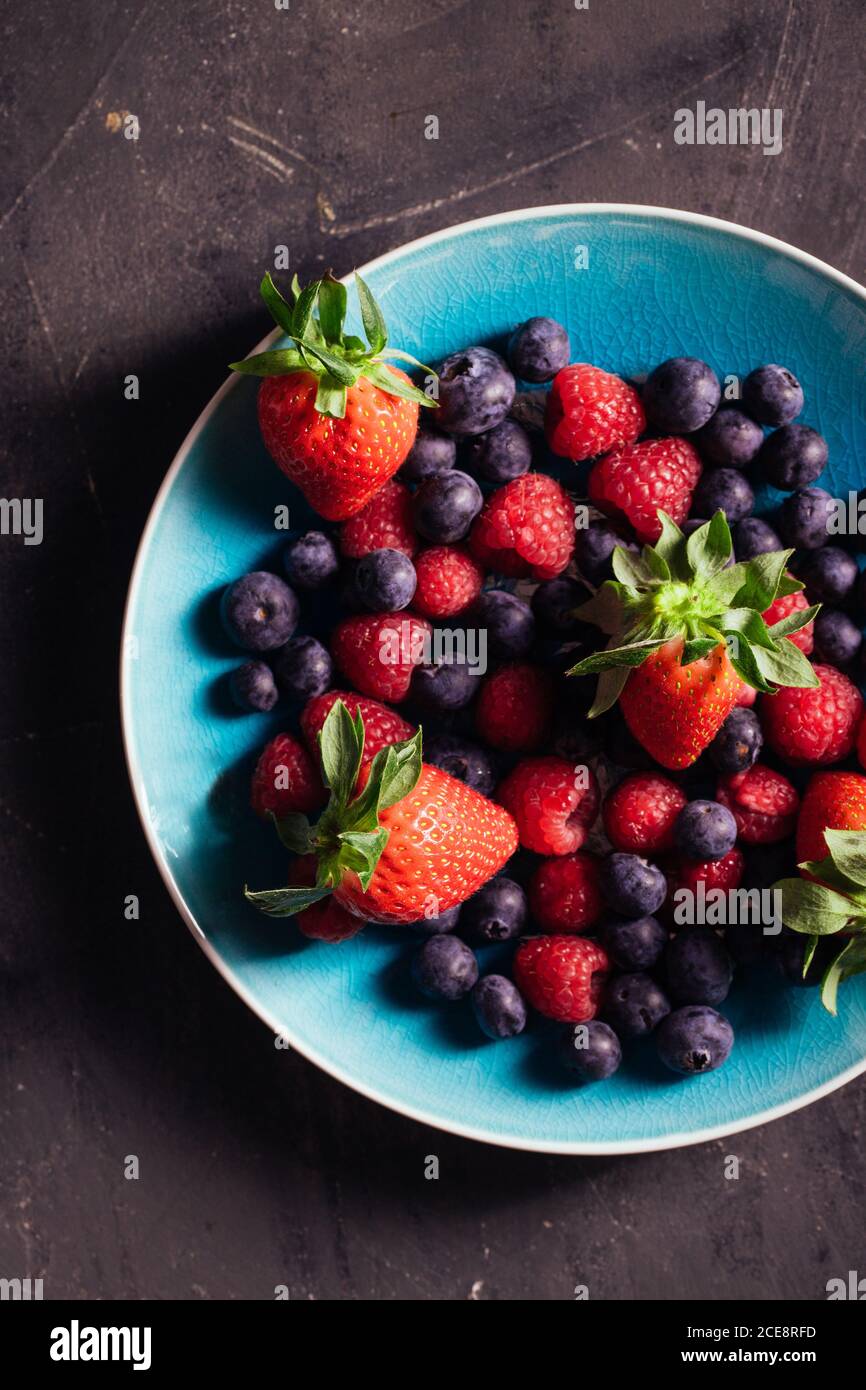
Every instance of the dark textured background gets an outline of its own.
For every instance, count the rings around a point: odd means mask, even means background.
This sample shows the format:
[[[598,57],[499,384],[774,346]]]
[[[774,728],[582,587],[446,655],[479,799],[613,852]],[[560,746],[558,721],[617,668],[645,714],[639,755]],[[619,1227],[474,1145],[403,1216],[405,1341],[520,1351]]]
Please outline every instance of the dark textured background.
[[[577,199],[654,203],[718,214],[785,238],[864,280],[863,0],[593,0],[583,13],[569,0],[293,0],[284,14],[269,0],[25,0],[2,5],[0,318],[8,350],[0,394],[4,496],[44,497],[46,534],[41,548],[0,537],[0,861],[2,1033],[0,1276],[43,1276],[46,1297],[268,1298],[284,1282],[294,1298],[569,1298],[577,1281],[604,1298],[822,1298],[826,1278],[865,1267],[863,1162],[866,1078],[776,1124],[707,1146],[620,1160],[550,1158],[496,1150],[437,1134],[373,1106],[285,1052],[222,982],[181,925],[148,855],[129,797],[118,732],[115,663],[127,575],[152,497],[181,438],[226,371],[267,329],[255,286],[277,243],[286,243],[301,277],[330,264],[338,273],[421,233],[498,210]],[[768,159],[758,149],[676,147],[673,110],[696,103],[784,108],[784,153]],[[111,112],[139,116],[139,141],[111,132]],[[123,400],[125,374],[141,376],[141,402]],[[141,921],[124,921],[125,894],[141,895]],[[424,1156],[440,1156],[440,1181],[424,1181]],[[739,1182],[722,1176],[727,1153],[741,1157]],[[425,115],[439,115],[440,141],[423,139]],[[136,1153],[141,1179],[124,1181],[123,1157]]]

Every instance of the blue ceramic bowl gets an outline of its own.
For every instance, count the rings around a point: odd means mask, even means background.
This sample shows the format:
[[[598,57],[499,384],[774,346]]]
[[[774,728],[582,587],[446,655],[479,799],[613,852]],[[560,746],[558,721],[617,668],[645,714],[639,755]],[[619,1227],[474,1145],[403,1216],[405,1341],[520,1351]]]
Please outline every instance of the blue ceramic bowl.
[[[275,563],[280,549],[273,508],[288,502],[293,526],[309,522],[308,508],[266,455],[257,430],[254,380],[234,379],[221,389],[192,429],[164,481],[143,536],[129,594],[122,664],[123,720],[132,785],[152,852],[179,911],[210,959],[255,1012],[310,1060],[368,1097],[434,1126],[503,1145],[564,1153],[606,1153],[672,1147],[735,1132],[811,1102],[866,1069],[866,977],[846,985],[836,1020],[823,1011],[815,992],[761,976],[735,987],[725,1007],[736,1030],[735,1051],[721,1071],[698,1079],[679,1080],[638,1047],[611,1082],[577,1092],[560,1078],[543,1031],[498,1045],[481,1041],[467,1008],[422,1004],[405,985],[406,939],[375,927],[340,948],[304,942],[290,923],[267,921],[242,901],[242,885],[275,886],[285,879],[285,857],[247,810],[248,775],[253,755],[281,724],[279,717],[232,714],[225,696],[225,675],[239,662],[221,637],[214,610],[221,587],[243,572]],[[588,205],[529,210],[488,218],[419,240],[376,261],[362,271],[385,309],[393,343],[432,363],[457,348],[503,334],[530,314],[549,314],[568,325],[575,357],[630,376],[678,353],[700,356],[722,373],[742,374],[765,360],[785,363],[803,382],[807,403],[803,418],[828,437],[831,462],[822,483],[836,493],[861,484],[866,445],[866,291],[817,260],[768,237],[702,216],[641,207]]]

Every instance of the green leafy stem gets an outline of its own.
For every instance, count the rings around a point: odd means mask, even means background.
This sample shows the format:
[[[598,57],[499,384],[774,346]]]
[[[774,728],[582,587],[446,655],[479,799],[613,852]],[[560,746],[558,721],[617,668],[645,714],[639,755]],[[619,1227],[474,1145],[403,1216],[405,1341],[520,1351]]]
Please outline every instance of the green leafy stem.
[[[773,886],[781,895],[781,919],[790,928],[808,937],[803,970],[804,976],[811,965],[819,942],[826,937],[843,937],[824,969],[821,982],[821,999],[828,1012],[836,1014],[838,989],[843,981],[866,971],[866,833],[829,829],[823,832],[829,853],[822,861],[806,861],[798,866],[814,879],[794,878],[782,879]]]

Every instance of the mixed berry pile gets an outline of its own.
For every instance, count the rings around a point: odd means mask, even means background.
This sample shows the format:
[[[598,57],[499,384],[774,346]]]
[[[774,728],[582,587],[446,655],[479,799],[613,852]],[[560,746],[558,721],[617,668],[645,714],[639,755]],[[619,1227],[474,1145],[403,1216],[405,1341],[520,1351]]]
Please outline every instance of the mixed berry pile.
[[[734,1032],[721,1010],[738,969],[771,966],[793,985],[821,981],[830,1008],[839,982],[866,966],[859,930],[865,886],[850,840],[866,830],[866,729],[858,684],[865,592],[851,539],[830,536],[834,500],[816,484],[828,459],[825,439],[803,422],[804,392],[790,371],[773,363],[752,370],[731,402],[708,364],[685,356],[661,363],[639,384],[572,358],[567,329],[547,317],[522,323],[500,349],[473,345],[440,363],[432,396],[387,362],[387,330],[367,286],[358,285],[367,343],[344,334],[345,289],[330,278],[283,298],[267,277],[262,292],[291,345],[234,365],[260,377],[259,420],[271,454],[322,515],[322,525],[288,540],[278,572],[249,573],[229,585],[221,605],[227,633],[250,657],[230,678],[236,704],[253,712],[285,707],[285,729],[262,750],[252,780],[252,810],[274,824],[291,855],[287,887],[246,895],[263,912],[293,916],[307,938],[342,943],[371,920],[411,929],[411,975],[422,994],[444,1001],[469,1000],[482,1034],[500,1040],[522,1033],[536,1012],[563,1025],[562,1060],[580,1082],[610,1077],[631,1040],[650,1034],[666,1066],[688,1075],[714,1070],[730,1055]],[[761,920],[677,921],[684,889],[699,903],[714,889],[767,889],[787,883],[785,926]],[[775,515],[753,516],[758,481],[786,494]]]

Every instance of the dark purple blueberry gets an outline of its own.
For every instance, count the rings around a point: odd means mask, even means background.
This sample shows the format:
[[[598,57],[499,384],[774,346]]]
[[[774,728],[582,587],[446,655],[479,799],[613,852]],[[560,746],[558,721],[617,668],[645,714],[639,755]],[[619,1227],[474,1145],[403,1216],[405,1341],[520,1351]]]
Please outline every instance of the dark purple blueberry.
[[[840,604],[849,596],[858,580],[859,570],[856,561],[847,551],[835,546],[826,546],[810,553],[798,570],[798,576],[806,586],[807,594],[811,601],[829,604]]]
[[[466,537],[474,519],[482,507],[483,497],[476,481],[464,472],[453,469],[444,473],[429,477],[420,484],[412,499],[412,515],[416,530],[427,539],[439,543],[451,543]]]
[[[757,517],[747,516],[735,524],[732,537],[734,548],[738,561],[747,561],[761,554],[770,553],[783,549],[782,541],[775,531],[766,521]]]
[[[366,608],[375,612],[392,612],[401,610],[408,606],[414,596],[417,582],[415,568],[410,558],[401,551],[389,548],[382,548],[368,553],[358,560],[354,570],[353,581],[358,600]]]
[[[743,845],[744,861],[743,887],[763,890],[771,888],[780,878],[792,876],[795,871],[796,859],[793,845],[789,840],[775,843],[753,846]]]
[[[838,610],[830,609],[822,609],[814,623],[814,641],[815,655],[818,660],[839,667],[846,667],[855,661],[862,644],[862,633],[860,627],[846,614]]]
[[[512,981],[501,975],[492,974],[481,978],[471,992],[470,1001],[479,1026],[489,1039],[498,1040],[516,1036],[524,1030],[527,1018],[527,1010],[521,994]]]
[[[508,415],[516,389],[515,379],[503,358],[488,348],[475,346],[453,354],[444,360],[439,369],[439,405],[436,423],[444,430],[455,435],[474,435],[490,430]]]
[[[479,745],[456,735],[442,734],[424,743],[424,761],[437,767],[482,795],[491,796],[497,781],[497,775],[492,759],[486,750]]]
[[[736,822],[730,810],[717,801],[699,799],[690,802],[679,812],[675,825],[675,837],[678,848],[688,858],[699,861],[722,859],[736,844],[737,830]]]
[[[735,707],[708,746],[707,752],[714,766],[722,773],[732,774],[744,771],[753,766],[760,754],[763,743],[763,736],[759,719],[752,708]]]
[[[539,631],[563,639],[580,637],[588,627],[574,616],[575,610],[590,599],[591,593],[584,585],[565,575],[561,575],[539,585],[532,596],[531,605]]]
[[[639,1037],[651,1033],[669,1012],[671,1006],[667,996],[651,976],[640,971],[614,976],[607,985],[602,1009],[604,1018],[621,1038]]]
[[[581,1082],[589,1083],[607,1079],[615,1073],[621,1062],[622,1055],[621,1046],[616,1034],[610,1026],[598,1020],[592,1020],[586,1023],[571,1026],[563,1033],[560,1045],[560,1053],[563,1064]]]
[[[784,426],[794,420],[802,411],[804,404],[804,394],[800,383],[788,369],[777,364],[767,364],[754,369],[744,380],[742,390],[743,405],[754,420],[769,426]]]
[[[312,636],[300,636],[290,640],[273,658],[274,675],[279,689],[290,698],[305,700],[325,692],[331,687],[333,680],[333,664],[327,649]]]
[[[406,481],[420,482],[429,477],[449,471],[454,467],[456,461],[457,447],[454,440],[440,431],[430,427],[418,430],[414,443],[400,470],[399,476]]]
[[[230,689],[233,700],[240,709],[257,712],[269,712],[278,700],[278,690],[270,667],[262,661],[251,661],[235,669],[230,675]]]
[[[656,1036],[656,1045],[660,1059],[672,1070],[685,1075],[695,1075],[714,1070],[723,1064],[731,1052],[734,1040],[733,1030],[728,1020],[711,1007],[699,1005],[688,1005],[670,1013],[660,1027]]]
[[[505,483],[525,473],[530,469],[533,459],[532,443],[525,429],[513,419],[507,418],[491,430],[473,437],[467,447],[465,457],[467,465],[472,469],[475,476],[488,483]]]
[[[445,711],[463,708],[473,699],[479,688],[479,683],[474,669],[464,662],[443,662],[420,665],[414,670],[411,686],[412,697],[425,709],[432,711]]]
[[[642,399],[648,421],[657,429],[666,433],[683,434],[693,432],[704,426],[719,406],[721,388],[717,376],[707,364],[699,359],[687,357],[674,357],[660,364],[649,375],[643,387]]]
[[[695,926],[681,931],[668,943],[665,954],[665,976],[671,997],[678,1004],[703,1004],[715,1006],[723,1001],[729,992],[733,973],[731,958],[719,937],[710,928]]]
[[[601,862],[600,875],[602,892],[609,906],[615,911],[626,917],[634,918],[653,915],[663,903],[667,893],[667,885],[665,877],[661,870],[643,857],[618,851],[610,854]]]
[[[759,425],[738,409],[728,406],[719,409],[696,434],[694,442],[702,457],[713,465],[742,469],[751,463],[763,443],[764,433]]]
[[[825,545],[829,537],[829,521],[834,512],[835,499],[822,488],[807,487],[796,490],[782,502],[779,514],[779,530],[786,546],[802,550],[815,550]]]
[[[512,939],[522,932],[526,923],[527,909],[526,895],[522,887],[511,879],[501,876],[492,879],[463,904],[461,916],[461,927],[474,939],[482,944]]]
[[[569,680],[566,695],[569,707],[560,711],[556,718],[550,749],[555,755],[566,759],[574,765],[582,765],[602,751],[606,724],[602,717],[587,721],[585,711],[571,708],[572,687],[580,686],[580,678]]]
[[[538,316],[529,319],[518,327],[512,334],[507,347],[508,360],[515,375],[524,381],[535,383],[549,382],[570,360],[570,345],[567,331],[561,324],[549,317]]]
[[[259,571],[249,573],[237,580],[224,591],[221,601],[221,617],[227,633],[237,645],[244,649],[257,652],[273,650],[283,645],[292,635],[298,622],[299,603],[292,589],[279,577],[269,572]]]
[[[488,654],[497,659],[509,659],[526,655],[535,640],[535,621],[529,604],[506,590],[491,589],[483,591],[471,609],[471,618],[466,618],[479,629],[485,631]]]
[[[710,518],[720,509],[724,512],[731,526],[749,515],[754,505],[754,492],[743,474],[731,468],[714,468],[703,473],[694,491],[692,503],[693,511],[698,515]]]
[[[577,528],[575,532],[575,562],[582,575],[596,586],[613,577],[612,556],[614,549],[618,546],[623,547],[634,553],[638,552],[638,546],[632,542],[624,541],[607,523],[600,521],[592,521],[588,526]]]
[[[449,934],[432,935],[414,957],[412,964],[412,975],[419,989],[428,997],[455,1000],[467,994],[477,982],[479,971],[475,954],[458,938]]]
[[[634,919],[609,917],[602,922],[597,931],[599,939],[606,952],[618,969],[629,972],[651,970],[660,959],[668,940],[668,932],[652,915]]]
[[[434,916],[422,918],[406,925],[416,933],[430,936],[444,934],[452,932],[456,929],[460,915],[460,907],[458,906],[443,913]]]
[[[809,485],[819,477],[827,464],[828,448],[826,441],[816,430],[804,425],[793,424],[783,426],[768,436],[759,452],[757,461],[767,481],[780,490],[789,491]]]
[[[340,561],[333,543],[329,537],[320,531],[311,531],[291,541],[284,550],[282,560],[287,577],[296,588],[305,591],[316,590],[335,579],[339,571]]]
[[[749,967],[757,964],[767,957],[768,945],[775,938],[766,936],[761,923],[740,920],[727,923],[724,937],[726,949],[734,962],[739,966]]]

